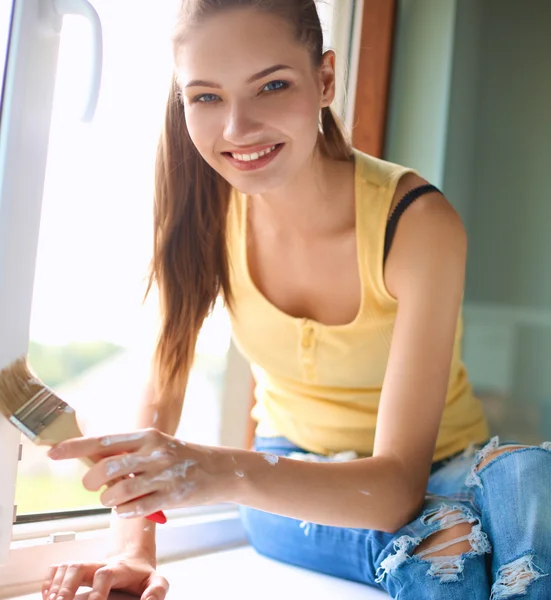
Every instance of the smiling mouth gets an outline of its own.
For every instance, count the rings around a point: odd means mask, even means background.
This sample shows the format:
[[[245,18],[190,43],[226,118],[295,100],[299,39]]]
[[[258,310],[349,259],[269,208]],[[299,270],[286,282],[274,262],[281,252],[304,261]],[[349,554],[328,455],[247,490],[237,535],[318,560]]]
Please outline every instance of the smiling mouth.
[[[253,163],[257,161],[266,156],[268,156],[284,145],[282,144],[276,144],[262,151],[249,154],[245,154],[230,152],[224,152],[223,154],[234,159],[235,160],[244,163]]]

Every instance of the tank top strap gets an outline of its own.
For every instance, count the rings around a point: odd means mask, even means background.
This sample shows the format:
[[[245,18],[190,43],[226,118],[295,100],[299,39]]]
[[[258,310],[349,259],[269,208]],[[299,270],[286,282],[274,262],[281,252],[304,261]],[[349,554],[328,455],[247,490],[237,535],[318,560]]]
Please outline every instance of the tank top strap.
[[[365,316],[369,321],[372,310],[378,311],[383,307],[389,310],[390,315],[396,307],[396,300],[387,290],[384,280],[385,237],[392,204],[399,181],[406,173],[417,173],[413,169],[379,159],[355,150],[356,170],[356,230],[360,273],[363,284],[363,293],[366,311]]]
[[[434,192],[441,192],[435,185],[427,184],[415,188],[406,193],[396,206],[391,215],[388,221],[385,234],[384,255],[384,262],[386,262],[396,230],[399,220],[409,206],[416,200],[422,196]]]

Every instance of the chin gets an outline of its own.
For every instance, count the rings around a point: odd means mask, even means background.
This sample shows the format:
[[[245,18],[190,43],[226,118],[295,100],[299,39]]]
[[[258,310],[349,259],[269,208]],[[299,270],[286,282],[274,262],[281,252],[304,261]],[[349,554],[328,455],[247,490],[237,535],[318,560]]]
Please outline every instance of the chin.
[[[228,167],[221,169],[217,169],[218,173],[234,188],[243,194],[252,195],[260,195],[272,193],[282,187],[289,178],[289,175],[281,168],[275,169],[270,173],[240,173]]]
[[[273,175],[263,177],[259,175],[256,177],[233,177],[228,180],[231,185],[241,193],[249,195],[265,195],[276,192],[284,186],[287,178],[279,174]]]

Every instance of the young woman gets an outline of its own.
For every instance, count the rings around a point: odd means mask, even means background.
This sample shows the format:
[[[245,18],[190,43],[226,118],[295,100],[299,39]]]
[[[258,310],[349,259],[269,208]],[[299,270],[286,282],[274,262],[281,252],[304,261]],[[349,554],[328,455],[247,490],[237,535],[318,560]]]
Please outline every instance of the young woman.
[[[105,506],[116,506],[116,551],[103,562],[53,566],[43,584],[46,597],[72,600],[80,584],[94,587],[89,600],[105,600],[111,588],[124,589],[145,599],[164,600],[169,583],[155,573],[155,528],[142,517],[157,510],[222,502],[239,503],[250,542],[262,555],[378,587],[400,600],[426,598],[483,600],[517,597],[550,598],[551,454],[549,444],[533,448],[491,440],[479,401],[473,395],[461,358],[461,312],[467,240],[459,217],[442,194],[412,170],[370,157],[350,147],[330,107],[335,94],[335,54],[323,51],[322,32],[314,0],[185,0],[174,40],[175,69],[158,156],[155,207],[155,244],[150,283],[160,286],[162,324],[150,382],[138,413],[138,432],[128,435],[78,439],[60,445],[51,457],[99,456],[101,460],[85,475],[84,486],[93,491],[107,485],[100,498]],[[254,451],[187,444],[174,438],[199,329],[218,295],[222,295],[230,311],[235,341],[252,365],[256,383],[254,417],[259,422]],[[355,453],[342,462],[342,452]]]

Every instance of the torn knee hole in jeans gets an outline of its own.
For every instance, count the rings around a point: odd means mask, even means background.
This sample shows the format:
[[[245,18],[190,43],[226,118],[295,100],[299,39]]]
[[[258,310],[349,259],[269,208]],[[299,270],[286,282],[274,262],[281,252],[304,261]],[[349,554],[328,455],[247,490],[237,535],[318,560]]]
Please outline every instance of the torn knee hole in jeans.
[[[482,448],[476,452],[474,464],[470,472],[465,481],[465,485],[469,487],[479,487],[484,492],[481,479],[478,473],[479,470],[491,462],[488,458],[493,460],[502,454],[515,452],[513,451],[524,448],[530,448],[530,446],[515,444],[507,444],[500,447],[499,436],[495,436]],[[548,441],[541,443],[540,448],[551,452],[551,442]]]
[[[394,541],[394,547],[395,553],[386,557],[377,570],[377,577],[374,582],[379,583],[383,581],[386,574],[390,573],[408,561],[420,561],[426,556],[424,560],[429,566],[426,576],[438,578],[441,583],[458,581],[464,569],[466,557],[487,553],[491,553],[491,545],[486,535],[481,529],[481,524],[468,508],[457,506],[447,506],[443,503],[439,508],[428,511],[421,518],[421,524],[431,527],[436,523],[440,526],[423,538],[404,535]],[[462,523],[474,524],[470,533],[430,547],[423,551],[412,555],[408,554],[409,550],[421,544],[422,540],[428,538],[436,532],[449,529]],[[451,556],[441,556],[429,557],[430,554],[455,545],[464,541],[469,541],[471,550],[467,552]]]
[[[534,555],[529,553],[502,567],[498,571],[495,583],[493,585],[490,600],[500,600],[519,595],[525,595],[528,586],[539,578],[549,576],[533,563]]]

